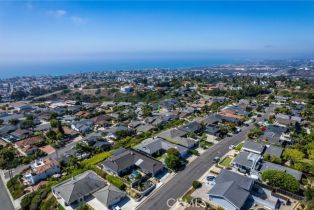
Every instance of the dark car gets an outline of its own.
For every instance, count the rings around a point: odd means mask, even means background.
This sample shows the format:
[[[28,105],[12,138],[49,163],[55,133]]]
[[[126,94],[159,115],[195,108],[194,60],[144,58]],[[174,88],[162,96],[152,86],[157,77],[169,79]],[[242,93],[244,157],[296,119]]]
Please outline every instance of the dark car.
[[[215,178],[215,176],[207,176],[206,179],[208,181],[213,181]]]

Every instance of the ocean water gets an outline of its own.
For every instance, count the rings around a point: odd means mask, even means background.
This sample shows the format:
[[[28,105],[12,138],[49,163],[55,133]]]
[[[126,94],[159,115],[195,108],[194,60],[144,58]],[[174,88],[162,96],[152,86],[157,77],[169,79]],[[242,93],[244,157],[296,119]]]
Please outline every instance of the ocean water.
[[[178,68],[201,67],[223,64],[234,64],[243,62],[242,60],[232,59],[204,59],[206,58],[198,59],[161,59],[143,60],[139,59],[131,60],[114,60],[110,61],[106,60],[82,60],[38,62],[6,63],[0,63],[0,78],[2,79],[14,77],[19,76],[35,76],[50,75],[55,76],[60,75],[75,74],[89,72],[114,71],[119,70],[139,70],[143,69],[164,68],[168,68],[173,69]]]

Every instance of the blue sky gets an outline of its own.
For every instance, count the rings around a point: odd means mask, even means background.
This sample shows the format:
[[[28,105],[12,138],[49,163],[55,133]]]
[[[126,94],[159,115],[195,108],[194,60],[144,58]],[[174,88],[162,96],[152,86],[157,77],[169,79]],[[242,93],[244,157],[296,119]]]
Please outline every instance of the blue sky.
[[[213,1],[175,1],[171,2],[167,1],[148,2],[142,1],[76,1],[19,1],[13,2],[5,1],[0,3],[0,58],[1,62],[54,59],[61,60],[83,58],[96,59],[100,58],[117,59],[121,57],[171,57],[223,55],[237,55],[263,57],[271,55],[290,56],[305,56],[314,55],[314,2],[304,1],[299,2],[247,1],[242,2],[232,1],[217,2]]]

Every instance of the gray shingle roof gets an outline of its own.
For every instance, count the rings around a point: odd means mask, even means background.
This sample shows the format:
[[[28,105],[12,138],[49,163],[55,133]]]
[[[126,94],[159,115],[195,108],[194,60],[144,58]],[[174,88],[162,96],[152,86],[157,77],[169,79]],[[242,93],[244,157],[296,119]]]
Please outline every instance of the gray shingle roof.
[[[264,161],[260,170],[260,172],[262,172],[266,170],[276,170],[283,171],[289,174],[290,174],[295,177],[298,181],[301,180],[302,174],[302,172],[296,170],[283,166],[276,164],[270,162]]]
[[[160,138],[149,138],[142,142],[137,148],[137,149],[142,151],[150,155],[158,151],[163,150],[167,150],[171,148],[175,148],[176,149],[182,154],[186,153],[188,150],[188,149],[184,147],[179,145],[173,144],[164,140]]]
[[[239,153],[233,161],[233,163],[240,164],[238,165],[245,166],[247,168],[252,168],[254,164],[254,160],[255,161],[259,160],[259,155],[245,151],[243,151]]]
[[[136,151],[131,149],[126,150],[128,149],[120,148],[122,149],[117,150],[114,154],[101,163],[101,164],[117,173],[119,173],[124,170],[135,165],[142,169],[144,172],[153,174],[153,175],[160,171],[163,167],[163,164],[160,162],[147,156]]]
[[[87,171],[70,179],[60,184],[58,185],[57,185],[52,188],[53,192],[57,194],[63,198],[66,203],[70,204],[76,201],[84,196],[89,195],[106,186],[106,182],[92,171]]]
[[[240,209],[243,207],[246,201],[250,194],[250,190],[253,184],[253,180],[245,176],[243,176],[234,172],[229,171],[225,170],[222,170],[220,174],[216,177],[216,183],[213,187],[209,192],[209,195],[223,197],[235,206]]]
[[[270,146],[266,148],[265,155],[266,153],[277,157],[280,158],[283,151],[283,148],[271,145]]]
[[[245,141],[244,145],[243,146],[243,150],[245,150],[260,154],[264,151],[265,147],[265,145],[252,141]]]
[[[201,126],[198,122],[194,121],[192,122],[182,126],[179,128],[178,129],[188,133],[193,132],[194,132],[198,131],[201,127]]]
[[[116,187],[115,186],[110,184],[111,185],[108,185],[98,191],[94,193],[93,194],[93,195],[95,198],[106,206],[109,207],[114,204],[114,202],[123,198],[126,196],[126,193],[120,190]]]

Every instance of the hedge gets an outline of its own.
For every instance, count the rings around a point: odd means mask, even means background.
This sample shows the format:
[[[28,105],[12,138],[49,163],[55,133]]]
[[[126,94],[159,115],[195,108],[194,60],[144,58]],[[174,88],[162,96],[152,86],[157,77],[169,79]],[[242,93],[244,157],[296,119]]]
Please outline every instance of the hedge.
[[[198,189],[198,188],[202,187],[202,183],[198,181],[193,181],[192,185],[194,189]]]
[[[125,189],[125,185],[122,180],[118,177],[111,175],[107,175],[106,178],[109,182],[117,187],[122,190],[123,190]]]
[[[291,175],[283,171],[273,170],[267,170],[262,173],[262,180],[266,182],[270,185],[276,187],[283,188],[281,189],[287,190],[293,192],[298,192],[300,188],[300,185],[298,181]]]

